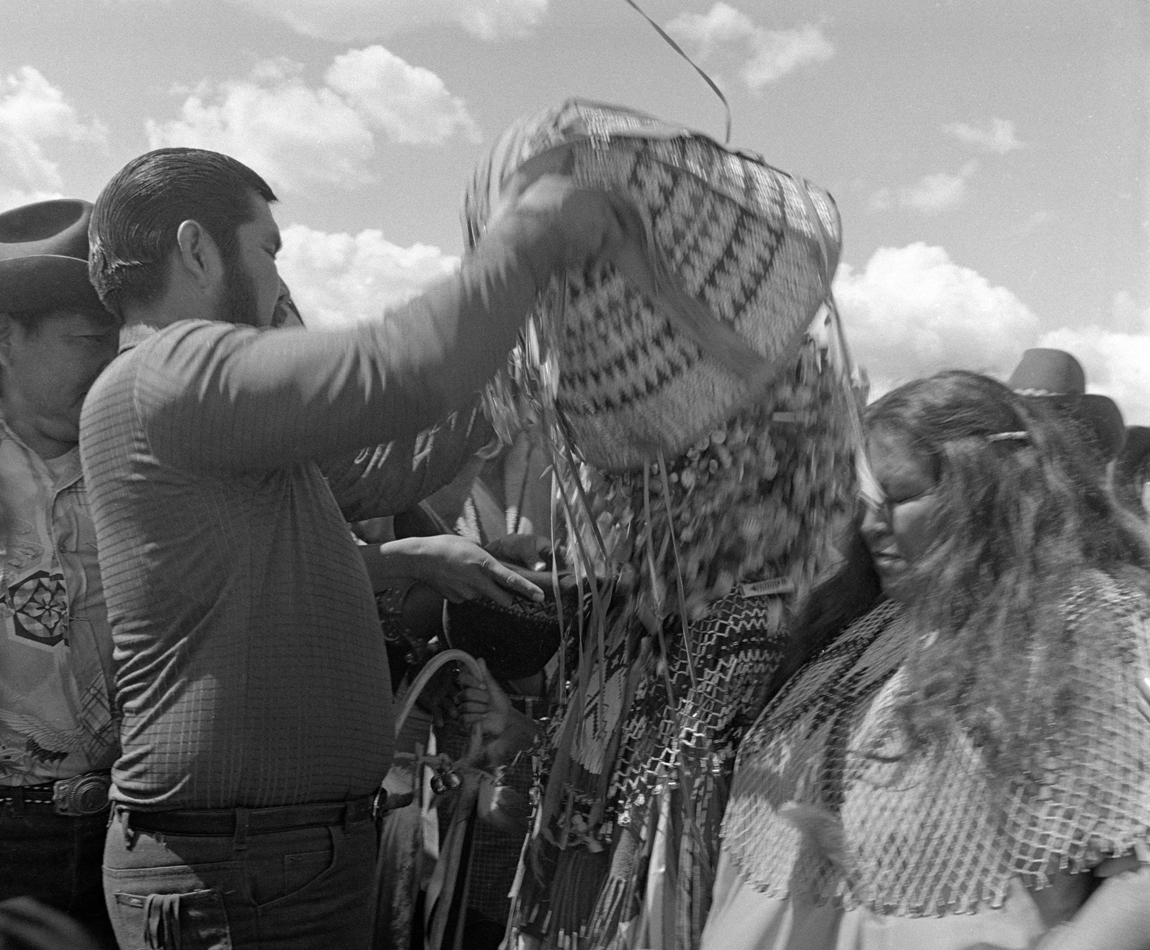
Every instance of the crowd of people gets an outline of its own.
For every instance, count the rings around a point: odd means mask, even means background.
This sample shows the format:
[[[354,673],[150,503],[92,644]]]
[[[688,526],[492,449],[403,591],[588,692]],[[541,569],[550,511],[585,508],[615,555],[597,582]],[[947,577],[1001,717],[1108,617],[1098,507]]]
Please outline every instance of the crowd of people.
[[[197,149],[158,149],[129,162],[96,199],[40,202],[0,214],[0,489],[4,537],[0,648],[0,945],[87,948],[352,948],[417,946],[424,918],[380,894],[380,847],[396,846],[400,806],[381,792],[395,753],[394,691],[440,631],[444,605],[480,598],[505,607],[544,600],[544,540],[497,538],[543,528],[549,506],[507,485],[546,484],[526,442],[503,454],[497,491],[475,476],[497,441],[478,394],[507,357],[541,288],[566,268],[639,254],[646,236],[612,198],[552,173],[514,187],[459,270],[406,305],[339,330],[306,329],[275,266],[280,243],[268,184],[236,159]],[[866,460],[856,513],[842,528],[840,564],[793,613],[781,656],[738,747],[700,943],[707,950],[973,950],[977,948],[1150,950],[1150,548],[1146,511],[1150,429],[1126,426],[1114,402],[1088,393],[1080,364],[1061,350],[1028,350],[1007,383],[957,370],[906,383],[871,403],[863,418]],[[455,926],[465,947],[588,948],[601,944],[525,925],[505,894],[534,869],[518,861],[529,823],[530,760],[549,713],[545,676],[499,676],[484,665],[447,685],[439,739],[458,757],[471,729],[486,742],[486,766],[517,777],[465,845],[497,865],[464,896]],[[614,930],[610,947],[652,947],[654,940]],[[376,518],[395,517],[395,530],[376,532]],[[451,515],[437,522],[428,497]]]

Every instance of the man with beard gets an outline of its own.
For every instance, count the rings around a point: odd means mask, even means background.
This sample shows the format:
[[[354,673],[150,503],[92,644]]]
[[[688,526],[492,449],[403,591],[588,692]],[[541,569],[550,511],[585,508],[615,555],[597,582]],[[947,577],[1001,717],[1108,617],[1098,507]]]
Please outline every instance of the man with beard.
[[[102,191],[93,216],[90,274],[105,306],[123,318],[122,353],[96,383],[84,408],[81,442],[116,648],[123,751],[113,770],[114,811],[105,854],[105,891],[123,946],[359,948],[370,941],[375,836],[372,801],[390,763],[393,722],[386,656],[368,576],[344,521],[401,511],[451,477],[453,467],[437,455],[454,453],[455,468],[474,451],[475,412],[462,412],[430,442],[418,433],[453,411],[464,410],[504,359],[535,299],[554,271],[623,247],[621,226],[608,200],[552,175],[517,190],[458,272],[409,304],[341,331],[263,330],[273,323],[281,287],[275,260],[281,237],[268,205],[275,197],[260,176],[232,158],[198,149],[162,149],[131,161]],[[390,573],[430,582],[456,598],[516,584],[492,558],[470,544],[459,558],[431,556],[420,546],[389,557]],[[319,464],[386,440],[392,443],[321,470]]]
[[[0,214],[0,515],[4,545],[0,608],[0,901],[26,894],[74,916],[112,945],[101,882],[101,859],[107,816],[108,771],[117,755],[117,731],[112,702],[112,640],[99,576],[95,538],[82,479],[78,443],[81,403],[93,381],[115,354],[119,322],[104,309],[89,282],[87,272],[87,227],[92,205],[85,201],[61,199],[23,206]]]

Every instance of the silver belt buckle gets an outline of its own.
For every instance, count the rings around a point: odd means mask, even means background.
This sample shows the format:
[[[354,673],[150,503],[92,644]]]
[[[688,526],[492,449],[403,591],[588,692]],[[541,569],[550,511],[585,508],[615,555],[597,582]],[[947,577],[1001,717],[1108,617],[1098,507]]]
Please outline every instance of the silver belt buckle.
[[[111,784],[110,776],[105,773],[85,773],[71,778],[56,781],[53,787],[53,800],[55,812],[63,816],[80,817],[98,814],[107,809],[109,800],[108,795]]]

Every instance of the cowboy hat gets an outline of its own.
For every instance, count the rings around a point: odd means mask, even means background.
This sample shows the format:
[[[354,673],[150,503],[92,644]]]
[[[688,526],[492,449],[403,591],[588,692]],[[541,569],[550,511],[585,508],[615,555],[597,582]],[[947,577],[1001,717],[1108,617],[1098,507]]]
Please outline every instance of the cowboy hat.
[[[1116,457],[1122,449],[1127,434],[1122,415],[1116,403],[1108,397],[1084,392],[1086,384],[1083,368],[1076,358],[1061,349],[1033,348],[1025,351],[1020,362],[1011,375],[1007,384],[1015,393],[1060,412],[1067,413],[1085,426],[1094,437],[1097,445],[1107,461]]]
[[[1143,462],[1150,453],[1150,427],[1144,426],[1128,426],[1126,432],[1126,441],[1119,458],[1119,469],[1125,472],[1133,473],[1142,468]]]
[[[0,312],[45,312],[63,309],[104,312],[104,308],[88,278],[88,225],[92,210],[91,202],[75,199],[57,199],[27,205],[0,213]]]

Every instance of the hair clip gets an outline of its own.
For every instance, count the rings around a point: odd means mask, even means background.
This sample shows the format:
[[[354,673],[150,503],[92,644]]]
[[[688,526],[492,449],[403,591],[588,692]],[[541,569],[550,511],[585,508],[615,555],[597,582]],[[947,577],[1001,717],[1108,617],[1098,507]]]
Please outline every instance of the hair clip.
[[[1010,431],[990,434],[986,437],[988,441],[994,442],[1007,441],[1027,441],[1030,434],[1026,431]]]

